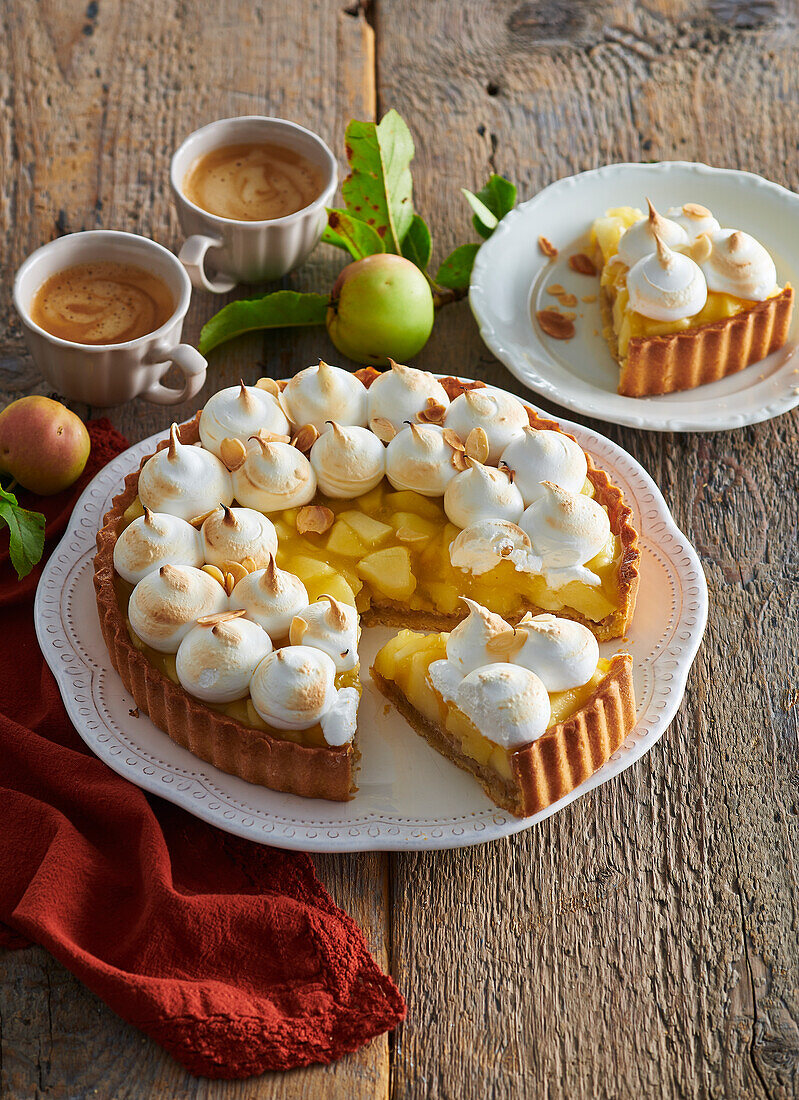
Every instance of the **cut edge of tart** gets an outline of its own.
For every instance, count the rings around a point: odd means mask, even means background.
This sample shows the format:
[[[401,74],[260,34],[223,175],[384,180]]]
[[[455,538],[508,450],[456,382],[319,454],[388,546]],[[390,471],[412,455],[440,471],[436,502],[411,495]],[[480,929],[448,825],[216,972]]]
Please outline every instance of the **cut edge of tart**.
[[[342,746],[305,744],[264,728],[251,727],[199,701],[157,668],[132,641],[117,592],[113,557],[116,540],[127,523],[125,513],[137,499],[140,471],[152,455],[143,458],[139,469],[126,476],[123,491],[115,497],[98,534],[94,581],[102,633],[113,665],[137,705],[178,744],[214,766],[256,784],[306,797],[343,801],[351,798],[356,789],[355,773],[360,754],[355,740]],[[638,535],[621,491],[587,454],[588,472],[596,500],[607,509],[612,532],[619,539],[621,553],[618,564],[618,602],[612,613],[598,623],[575,611],[559,610],[556,615],[584,623],[600,641],[622,636],[633,615],[639,578]],[[362,625],[420,626],[428,630],[454,627],[463,613],[447,614],[416,610],[398,603],[375,601],[361,616]],[[199,443],[200,412],[179,428],[183,444]],[[525,405],[531,427],[565,433],[556,422],[541,417]],[[483,385],[448,378],[441,380],[450,397]],[[544,612],[549,610],[530,603],[523,611]],[[158,452],[170,445],[167,436],[155,447]],[[613,737],[609,732],[598,737],[603,745]],[[359,375],[367,389],[372,377]],[[597,752],[592,749],[591,759],[598,759]]]

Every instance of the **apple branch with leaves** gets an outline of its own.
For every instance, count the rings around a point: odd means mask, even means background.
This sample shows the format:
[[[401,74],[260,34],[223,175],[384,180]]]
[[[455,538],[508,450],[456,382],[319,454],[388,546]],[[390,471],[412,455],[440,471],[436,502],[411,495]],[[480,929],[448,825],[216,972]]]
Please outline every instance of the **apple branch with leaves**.
[[[481,241],[463,244],[450,253],[431,276],[429,269],[433,250],[432,233],[422,216],[414,210],[411,162],[414,156],[414,143],[408,126],[395,110],[388,111],[379,124],[353,120],[346,126],[345,141],[350,173],[342,183],[343,209],[327,208],[328,221],[321,241],[348,253],[353,262],[384,253],[401,256],[413,263],[428,279],[436,309],[467,296],[472,269]],[[205,355],[221,344],[244,333],[264,329],[325,324],[333,301],[329,295],[282,290],[255,298],[232,301],[208,321],[202,331],[198,350]],[[461,189],[473,212],[472,225],[480,237],[487,240],[501,220],[516,204],[516,187],[504,177],[493,173],[483,188],[475,193]]]
[[[12,492],[0,485],[0,521],[7,526],[9,533],[9,555],[19,580],[23,579],[41,559],[44,547],[45,519],[43,514],[22,508]]]

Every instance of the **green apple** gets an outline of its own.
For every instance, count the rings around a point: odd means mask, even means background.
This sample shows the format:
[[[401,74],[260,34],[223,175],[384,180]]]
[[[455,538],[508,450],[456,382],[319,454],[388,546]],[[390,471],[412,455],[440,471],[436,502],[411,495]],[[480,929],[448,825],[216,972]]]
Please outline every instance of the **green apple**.
[[[62,404],[43,396],[27,396],[13,402],[0,413],[0,474],[9,474],[24,488],[43,496],[51,495],[70,487],[83,472],[90,452],[90,437],[82,420]]]
[[[405,363],[417,354],[428,340],[433,326],[434,316],[433,296],[427,279],[417,266],[405,258],[391,254],[377,254],[352,263],[343,269],[333,287],[326,322],[329,335],[338,350],[356,362],[378,366],[387,364],[389,358]]]

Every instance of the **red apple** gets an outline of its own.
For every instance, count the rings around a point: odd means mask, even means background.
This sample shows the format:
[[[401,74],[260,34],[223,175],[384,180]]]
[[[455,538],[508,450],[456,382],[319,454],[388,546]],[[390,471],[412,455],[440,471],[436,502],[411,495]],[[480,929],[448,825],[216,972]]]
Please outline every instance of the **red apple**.
[[[82,420],[62,404],[43,396],[27,396],[11,403],[0,414],[0,473],[10,474],[22,487],[40,495],[52,495],[72,485],[84,470],[90,451],[90,437]]]

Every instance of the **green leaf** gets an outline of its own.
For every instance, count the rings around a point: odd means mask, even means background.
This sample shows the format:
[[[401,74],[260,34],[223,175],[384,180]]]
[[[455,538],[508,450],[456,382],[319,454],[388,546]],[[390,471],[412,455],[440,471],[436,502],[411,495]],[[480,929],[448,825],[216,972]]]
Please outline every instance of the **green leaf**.
[[[10,535],[9,550],[11,561],[19,579],[25,578],[41,558],[44,549],[45,517],[40,513],[27,510],[19,506],[15,495],[0,487],[0,517],[8,526]]]
[[[372,226],[355,218],[345,210],[328,209],[328,225],[323,233],[322,240],[348,251],[354,260],[359,260],[367,256],[385,252],[382,238]]]
[[[432,240],[429,228],[422,217],[415,213],[408,230],[401,244],[402,254],[405,258],[417,265],[423,272],[427,270],[432,254]]]
[[[435,282],[440,286],[456,290],[468,288],[473,264],[480,246],[478,243],[470,243],[457,247],[443,262],[436,273]]]
[[[259,298],[238,300],[228,304],[210,319],[201,331],[199,346],[200,353],[205,355],[221,344],[246,332],[271,328],[308,326],[324,324],[329,300],[326,295],[288,291],[275,292]]]
[[[414,152],[412,136],[404,120],[393,108],[383,118],[379,124],[351,120],[346,129],[346,148],[351,174],[343,181],[342,192],[347,210],[352,216],[373,226],[383,241],[386,252],[401,254],[401,242],[408,231],[413,217],[412,184],[410,165]]]
[[[516,204],[517,190],[514,184],[498,174],[492,174],[486,184],[475,194],[465,189],[462,189],[474,212],[472,223],[476,231],[484,238],[489,238],[498,223]]]

